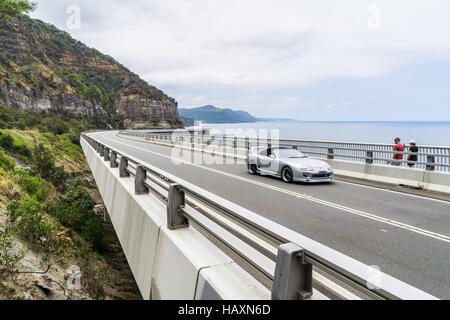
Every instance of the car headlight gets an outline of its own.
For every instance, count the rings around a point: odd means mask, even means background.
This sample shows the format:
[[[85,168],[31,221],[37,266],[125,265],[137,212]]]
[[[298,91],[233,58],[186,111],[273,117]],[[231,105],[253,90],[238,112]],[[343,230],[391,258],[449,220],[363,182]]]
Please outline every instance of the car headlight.
[[[311,172],[315,170],[311,168],[310,168],[299,168],[300,171],[304,171]]]

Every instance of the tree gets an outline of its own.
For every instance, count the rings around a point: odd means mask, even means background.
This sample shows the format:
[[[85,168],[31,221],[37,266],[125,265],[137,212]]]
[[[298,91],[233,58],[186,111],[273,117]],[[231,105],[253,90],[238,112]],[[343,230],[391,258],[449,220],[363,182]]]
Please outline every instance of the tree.
[[[55,166],[55,162],[50,150],[41,143],[35,145],[32,154],[32,158],[33,162],[31,167],[33,175],[39,174],[44,179],[51,182],[55,187],[59,188],[63,188],[65,180],[68,178],[68,173],[65,171],[63,166]]]
[[[23,13],[27,13],[34,10],[35,9],[37,4],[34,2],[27,0],[0,0],[0,20],[5,18],[9,18],[16,15]]]

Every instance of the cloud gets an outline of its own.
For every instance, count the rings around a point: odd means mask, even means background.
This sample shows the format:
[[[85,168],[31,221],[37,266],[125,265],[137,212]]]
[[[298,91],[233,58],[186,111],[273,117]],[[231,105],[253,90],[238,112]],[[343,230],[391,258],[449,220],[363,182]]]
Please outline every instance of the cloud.
[[[293,96],[296,90],[320,85],[324,82],[339,79],[363,79],[377,77],[389,74],[408,64],[449,58],[450,47],[448,15],[450,3],[446,0],[428,2],[420,0],[400,1],[379,0],[375,1],[357,0],[341,2],[330,0],[305,1],[295,0],[270,1],[266,0],[227,1],[209,0],[155,0],[151,1],[137,0],[131,2],[118,0],[50,0],[40,1],[38,9],[33,15],[68,31],[76,38],[114,57],[149,82],[162,88],[179,100],[181,106],[194,106],[200,101],[218,102],[229,106],[250,104],[250,109],[262,105],[272,107],[283,98],[269,96],[289,90],[288,96]],[[67,18],[66,8],[73,3],[81,8],[81,30],[67,30],[66,22]],[[301,103],[289,101],[290,108],[301,107]],[[378,23],[377,28],[369,27],[373,21]]]

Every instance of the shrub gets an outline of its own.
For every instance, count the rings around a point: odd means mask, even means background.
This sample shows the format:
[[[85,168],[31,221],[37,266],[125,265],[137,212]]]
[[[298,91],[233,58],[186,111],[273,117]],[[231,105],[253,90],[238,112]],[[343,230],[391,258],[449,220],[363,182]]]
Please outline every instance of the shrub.
[[[31,158],[32,156],[32,151],[25,145],[15,145],[13,149],[14,152],[27,158]]]
[[[24,256],[24,252],[20,251],[16,252],[14,249],[13,234],[10,230],[6,229],[0,228],[0,266],[4,267],[6,271],[11,272],[17,271],[16,270],[17,265]]]
[[[26,128],[26,124],[24,120],[25,119],[20,119],[17,123],[17,127],[21,130],[25,130]]]
[[[0,146],[7,150],[13,150],[14,146],[14,141],[11,135],[7,134],[4,134],[0,133]]]
[[[14,200],[8,203],[7,207],[11,221],[16,223],[17,230],[25,237],[33,242],[37,240],[42,241],[43,237],[50,239],[52,231],[52,227],[44,218],[42,214],[43,206],[35,198],[27,197],[22,200]]]
[[[81,184],[80,179],[75,179],[69,186],[61,202],[52,206],[49,212],[51,215],[58,219],[60,223],[75,230],[96,249],[101,249],[104,244],[104,232],[101,220],[98,216],[94,215],[93,210],[95,203],[85,188]]]
[[[38,175],[34,175],[36,176],[30,175],[30,174],[27,170],[23,169],[22,169],[18,171],[19,175],[19,183],[23,190],[24,190],[30,195],[35,195],[45,187],[43,186],[47,183]],[[38,201],[41,199],[37,199]]]
[[[8,171],[13,170],[15,167],[15,160],[9,157],[4,154],[3,150],[0,150],[0,167]]]
[[[53,170],[55,166],[53,157],[49,149],[48,149],[41,143],[35,145],[32,154],[33,159],[32,170],[34,174],[38,174],[45,179],[49,180],[52,174],[52,170]]]
[[[75,134],[71,134],[70,136],[70,140],[73,144],[80,145],[80,136]]]
[[[51,176],[50,180],[54,186],[58,188],[63,189],[65,182],[69,176],[69,175],[65,170],[63,166],[55,166]]]
[[[32,154],[33,163],[32,166],[32,172],[34,175],[39,174],[43,178],[51,182],[56,187],[62,187],[65,181],[68,177],[68,173],[66,172],[62,166],[56,167],[53,157],[50,150],[45,147],[42,143],[35,145]]]
[[[0,146],[6,150],[22,155],[30,159],[32,154],[30,149],[25,145],[15,145],[13,137],[9,134],[2,134],[0,131]]]
[[[50,117],[48,117],[43,120],[42,123],[47,130],[60,135],[69,132],[69,128],[65,122],[58,118],[54,116]]]

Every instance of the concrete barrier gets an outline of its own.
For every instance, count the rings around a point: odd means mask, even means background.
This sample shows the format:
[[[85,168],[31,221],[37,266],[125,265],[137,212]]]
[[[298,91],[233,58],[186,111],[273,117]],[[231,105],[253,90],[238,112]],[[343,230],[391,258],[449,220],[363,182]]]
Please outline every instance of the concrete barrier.
[[[118,168],[110,168],[110,163],[104,160],[85,140],[81,138],[81,145],[109,214],[113,225],[140,291],[144,299],[259,299],[270,299],[271,292],[241,268],[229,257],[192,227],[174,230],[168,230],[166,219],[166,206],[153,194],[135,195],[134,178],[120,178]]]
[[[405,185],[421,189],[445,193],[450,193],[450,172],[429,171],[420,169],[393,166],[389,165],[368,164],[361,162],[356,162],[318,158],[325,161],[331,165],[335,171],[336,175],[373,181],[397,185]],[[176,144],[169,141],[161,140],[154,141],[150,139],[133,137],[118,134],[124,138],[180,148],[190,150],[229,157],[241,160],[245,160],[247,155],[247,150],[240,148],[223,147],[215,145],[200,145],[194,142],[194,147],[192,148],[191,143],[181,142]]]

